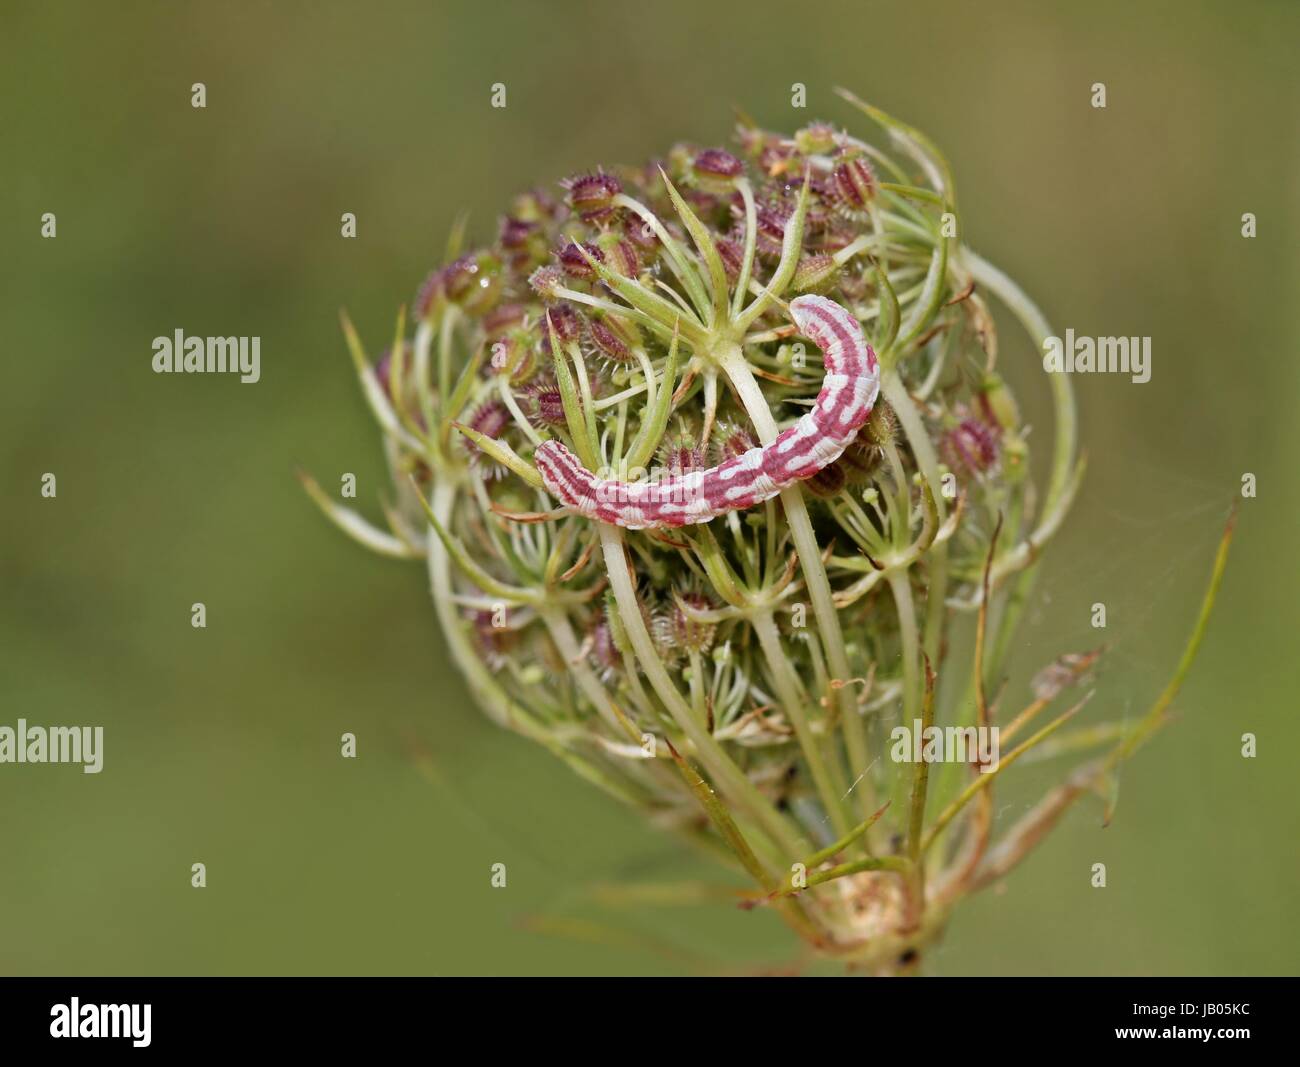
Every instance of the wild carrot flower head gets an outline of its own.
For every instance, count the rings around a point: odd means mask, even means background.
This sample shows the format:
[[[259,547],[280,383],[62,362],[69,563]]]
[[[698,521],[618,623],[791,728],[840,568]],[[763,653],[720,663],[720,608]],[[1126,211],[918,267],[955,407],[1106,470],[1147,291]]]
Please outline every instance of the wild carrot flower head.
[[[710,836],[753,881],[749,904],[773,909],[818,950],[885,970],[903,967],[940,933],[956,900],[1005,873],[1057,816],[1052,801],[995,841],[988,753],[924,749],[936,725],[970,738],[1003,725],[1007,743],[1039,738],[1044,698],[1017,715],[984,687],[999,674],[1019,609],[1007,595],[1059,527],[1078,482],[1068,385],[1054,394],[1066,431],[1032,436],[1049,445],[1046,485],[1031,484],[1028,441],[997,352],[987,293],[995,293],[1032,329],[1038,314],[1013,282],[965,248],[950,167],[924,134],[846,96],[885,130],[885,148],[820,121],[789,135],[742,124],[734,148],[670,146],[657,163],[635,168],[599,167],[515,199],[481,246],[459,250],[428,277],[386,363],[372,368],[352,333],[348,339],[392,458],[397,498],[386,534],[324,503],[345,528],[385,554],[425,559],[444,636],[475,697],[491,717],[560,753],[591,782],[689,836]],[[636,527],[647,485],[711,495],[696,525]],[[1053,674],[1052,701],[1079,680],[1070,662]],[[812,459],[796,471],[780,459],[796,442]],[[841,409],[856,417],[851,430],[834,425]],[[729,478],[755,491],[727,495]]]

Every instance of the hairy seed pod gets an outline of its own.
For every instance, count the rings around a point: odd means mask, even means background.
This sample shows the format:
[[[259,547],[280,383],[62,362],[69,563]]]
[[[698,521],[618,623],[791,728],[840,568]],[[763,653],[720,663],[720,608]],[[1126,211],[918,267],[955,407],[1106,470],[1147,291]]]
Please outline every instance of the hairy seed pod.
[[[978,418],[969,416],[962,419],[944,435],[941,444],[941,452],[951,468],[973,475],[982,475],[993,469],[997,463],[999,452],[999,436],[995,427]]]
[[[814,495],[823,498],[830,498],[835,496],[848,484],[848,470],[842,460],[824,467],[809,478],[803,483]]]
[[[641,255],[651,257],[659,251],[660,245],[659,239],[651,227],[642,219],[629,213],[622,225],[621,232],[633,245]]]
[[[604,255],[600,248],[594,244],[582,244],[580,248],[577,242],[569,241],[558,249],[553,254],[559,266],[569,277],[585,281],[595,280],[596,275],[595,270],[591,265],[588,256],[600,263],[604,261]]]
[[[717,606],[705,594],[695,591],[679,592],[665,613],[671,640],[675,646],[687,652],[706,653],[712,648],[717,629],[717,623],[702,621],[692,616],[692,612],[705,612],[715,610]]]
[[[630,321],[614,316],[591,316],[587,323],[587,335],[590,353],[614,363],[623,364],[631,363],[634,359],[633,350],[641,344],[638,328]]]
[[[511,384],[521,384],[529,380],[536,371],[538,364],[536,339],[526,330],[517,330],[491,343],[488,365],[494,374],[505,377]]]
[[[839,229],[845,220],[837,202],[832,176],[813,172],[810,178],[810,192],[807,222],[809,230],[821,251],[833,252],[844,246],[833,243],[850,231],[846,228]],[[861,234],[855,229],[850,240],[854,240]]]
[[[792,212],[788,204],[778,202],[769,202],[756,207],[756,247],[760,255],[771,258],[779,258],[782,252],[786,225]]]
[[[1009,431],[1017,430],[1020,425],[1020,413],[1014,397],[1001,378],[995,374],[989,373],[981,384],[978,396],[978,403],[985,421]]]
[[[508,216],[501,219],[498,236],[498,243],[504,259],[514,274],[525,274],[533,268],[545,262],[548,252],[546,238],[540,223],[527,221],[512,216]]]
[[[884,449],[864,439],[864,435],[860,433],[857,439],[848,446],[835,465],[851,484],[862,484],[871,480],[880,466],[884,456]]]
[[[874,172],[864,155],[849,150],[840,156],[832,173],[832,193],[841,210],[852,217],[865,216],[866,209],[876,196],[877,184]]]
[[[589,656],[601,680],[608,683],[623,669],[622,654],[617,646],[609,618],[602,616],[596,620],[590,632],[591,640]]]
[[[417,291],[413,304],[416,319],[428,319],[437,307],[441,284],[441,270],[434,270],[427,275]]]
[[[878,447],[885,447],[896,440],[898,432],[898,422],[896,414],[888,404],[883,402],[877,404],[859,435],[865,442]]]
[[[553,378],[545,377],[531,382],[523,395],[524,402],[523,406],[532,425],[540,429],[546,429],[564,427],[567,421],[563,403],[563,395],[558,385]]]
[[[601,254],[601,261],[613,271],[624,277],[635,278],[640,271],[640,260],[635,246],[629,239],[615,231],[607,231],[599,236],[595,243]]]
[[[828,123],[815,122],[800,130],[793,136],[797,150],[804,155],[825,155],[834,150],[837,140],[837,136],[834,129]]]
[[[544,302],[551,303],[560,299],[560,289],[565,281],[563,272],[557,265],[540,266],[530,274],[528,281],[529,286]]]
[[[792,285],[797,292],[825,293],[834,286],[839,269],[831,255],[824,253],[815,253],[802,257],[796,269]]]
[[[661,446],[657,455],[658,462],[661,467],[672,474],[680,474],[704,468],[706,464],[705,451],[693,435],[687,432],[679,432],[666,440]]]
[[[730,237],[718,237],[715,241],[724,269],[728,282],[733,284],[738,280],[743,263],[744,254],[742,242]]]
[[[743,165],[739,159],[723,149],[711,148],[698,153],[691,162],[691,175],[697,187],[707,193],[718,195],[728,195],[734,191],[737,179],[743,174]]]
[[[465,422],[472,429],[486,437],[496,440],[500,439],[511,422],[510,412],[500,400],[492,399],[483,402]],[[472,464],[485,478],[498,479],[504,476],[506,470],[483,452],[471,441],[465,439],[463,443]]]
[[[439,295],[448,302],[457,306],[470,316],[483,316],[495,306],[502,293],[501,274],[502,262],[495,256],[485,251],[464,256],[443,269],[438,286]]]
[[[569,303],[556,303],[546,309],[540,331],[540,347],[544,354],[551,355],[550,335],[553,330],[561,345],[580,339],[583,331],[583,318]]]
[[[485,338],[490,341],[502,337],[523,325],[528,318],[529,308],[525,305],[517,303],[507,303],[497,307],[483,317],[483,329]]]
[[[572,210],[585,222],[599,222],[608,219],[615,211],[614,199],[622,192],[621,182],[612,175],[599,171],[573,177],[562,183],[568,192],[567,201]]]
[[[512,216],[505,216],[500,221],[498,235],[498,241],[503,249],[513,253],[521,251],[527,248],[535,235],[541,231],[538,223],[526,221]]]
[[[723,421],[715,427],[712,439],[712,445],[714,452],[714,464],[719,465],[729,460],[737,458],[758,446],[758,442],[749,429],[730,421]]]
[[[515,197],[511,206],[511,214],[521,221],[543,225],[554,222],[558,218],[559,208],[557,200],[550,193],[543,189],[535,189]]]
[[[771,138],[766,140],[758,154],[758,164],[761,170],[773,177],[783,174],[789,170],[794,160],[795,151],[792,145],[779,138]]]

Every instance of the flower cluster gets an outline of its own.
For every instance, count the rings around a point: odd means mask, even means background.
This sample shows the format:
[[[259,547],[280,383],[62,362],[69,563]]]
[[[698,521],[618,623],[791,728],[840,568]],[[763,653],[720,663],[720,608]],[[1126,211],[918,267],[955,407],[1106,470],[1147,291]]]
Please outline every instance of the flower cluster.
[[[992,785],[1001,770],[1067,720],[1030,723],[1087,672],[1093,656],[1064,658],[1023,713],[1002,716],[985,682],[998,676],[1018,620],[1025,578],[1065,514],[1078,479],[1072,403],[1065,378],[1052,382],[1058,426],[1033,438],[1053,443],[1043,487],[1030,477],[1028,434],[998,366],[996,329],[984,295],[997,294],[1039,343],[1047,324],[1008,278],[958,242],[960,218],[948,165],[923,134],[847,97],[889,134],[890,152],[820,122],[786,136],[742,124],[731,147],[680,144],[643,168],[598,168],[515,198],[488,244],[454,251],[417,292],[410,338],[401,318],[390,350],[372,365],[349,325],[348,340],[386,445],[397,495],[384,532],[307,486],[347,531],[388,556],[426,559],[441,627],[471,690],[493,719],[542,743],[587,779],[666,825],[718,847],[755,881],[746,903],[774,909],[816,949],[881,971],[911,967],[961,896],[1003,875],[1093,779],[1075,778],[998,841],[992,841]],[[691,528],[629,531],[571,514],[547,494],[529,457],[545,440],[558,437],[594,470],[684,472],[714,465],[768,441],[809,407],[823,377],[820,356],[793,324],[786,302],[807,292],[828,296],[858,318],[880,361],[881,394],[869,421],[839,459],[771,500]],[[891,733],[913,728],[1001,729],[1001,764],[901,762],[891,755]]]

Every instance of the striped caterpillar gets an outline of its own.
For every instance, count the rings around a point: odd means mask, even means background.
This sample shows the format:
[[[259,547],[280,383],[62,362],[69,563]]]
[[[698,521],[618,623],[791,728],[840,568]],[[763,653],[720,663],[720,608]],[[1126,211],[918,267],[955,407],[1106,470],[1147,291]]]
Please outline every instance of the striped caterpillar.
[[[588,518],[626,528],[673,527],[707,522],[729,511],[746,509],[771,498],[795,482],[806,479],[838,459],[870,415],[879,391],[878,362],[855,316],[825,297],[804,295],[788,304],[796,326],[823,352],[826,374],[813,407],[767,445],[756,447],[709,469],[691,471],[655,482],[626,482],[601,478],[586,469],[571,451],[556,440],[545,441],[535,452],[535,463],[546,489],[570,509]]]

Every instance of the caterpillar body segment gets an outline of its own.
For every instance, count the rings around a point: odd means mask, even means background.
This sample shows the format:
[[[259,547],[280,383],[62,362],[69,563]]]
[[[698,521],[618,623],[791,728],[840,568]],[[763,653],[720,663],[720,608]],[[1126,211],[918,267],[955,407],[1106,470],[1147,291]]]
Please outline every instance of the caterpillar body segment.
[[[709,469],[695,470],[656,481],[630,482],[601,478],[584,467],[574,454],[557,440],[545,441],[535,452],[534,461],[548,491],[570,509],[588,518],[626,528],[673,527],[708,522],[725,512],[747,509],[772,497],[794,483],[808,478],[838,459],[869,418],[879,392],[879,364],[855,316],[824,296],[806,295],[789,302],[790,311],[798,329],[822,351],[826,372],[814,406],[767,445],[756,447]]]

